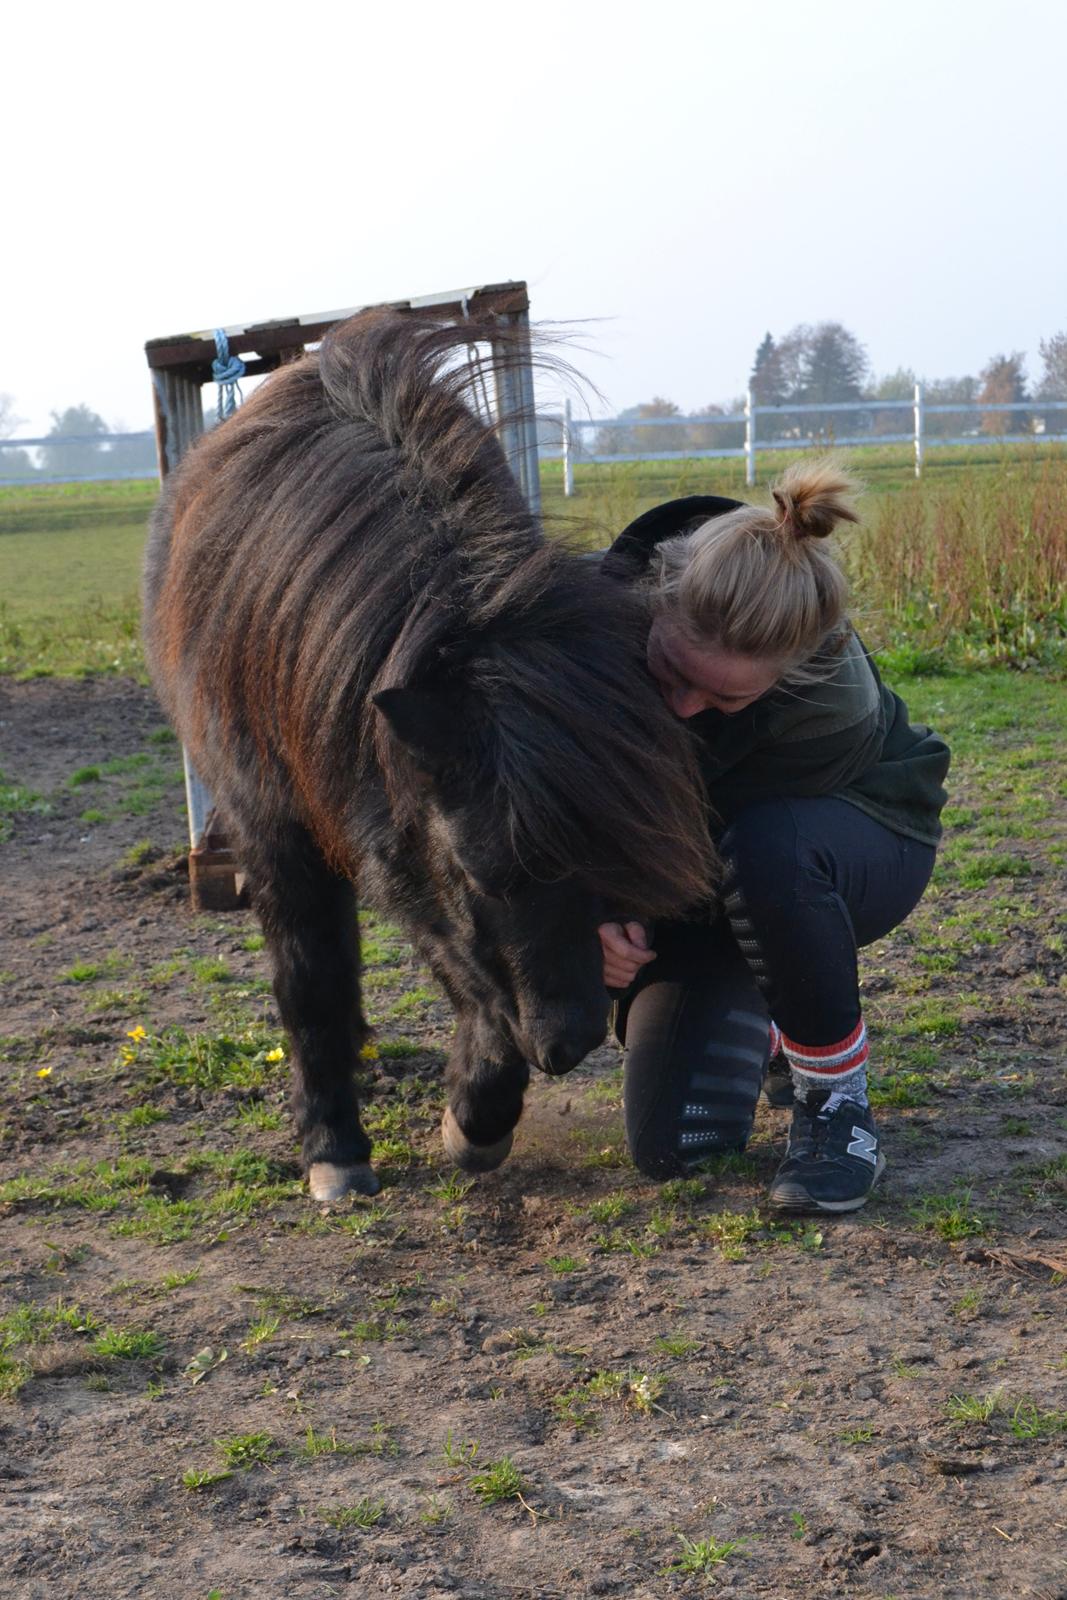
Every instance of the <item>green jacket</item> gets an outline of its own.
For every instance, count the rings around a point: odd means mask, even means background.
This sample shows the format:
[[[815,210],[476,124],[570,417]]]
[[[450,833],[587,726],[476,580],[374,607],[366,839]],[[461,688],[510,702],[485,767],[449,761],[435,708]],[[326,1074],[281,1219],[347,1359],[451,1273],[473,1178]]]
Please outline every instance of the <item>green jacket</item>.
[[[941,835],[940,812],[947,798],[943,785],[951,757],[946,743],[925,726],[910,724],[905,702],[882,682],[875,665],[856,633],[851,633],[830,675],[815,685],[775,688],[741,711],[730,715],[710,709],[689,720],[700,743],[702,764],[711,802],[724,826],[745,806],[769,799],[825,796],[843,799],[898,833],[935,846]],[[712,496],[694,496],[661,505],[629,525],[603,558],[606,572],[632,579],[644,571],[655,544],[739,506],[739,502]]]

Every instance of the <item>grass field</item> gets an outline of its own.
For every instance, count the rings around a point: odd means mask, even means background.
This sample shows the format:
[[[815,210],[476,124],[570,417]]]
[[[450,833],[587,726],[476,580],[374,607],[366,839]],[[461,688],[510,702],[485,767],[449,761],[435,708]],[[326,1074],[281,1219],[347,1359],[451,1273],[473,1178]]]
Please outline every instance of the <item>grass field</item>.
[[[877,647],[889,647],[892,668],[899,672],[949,665],[1062,665],[1067,615],[1067,453],[1057,447],[989,445],[931,450],[923,482],[915,482],[908,448],[858,449],[847,454],[847,464],[867,486],[861,528],[841,541],[865,634]],[[143,675],[138,638],[140,573],[146,525],[157,491],[152,482],[0,489],[0,672],[22,677],[112,672]],[[564,498],[560,464],[547,462],[541,471],[546,525],[552,533],[586,548],[604,547],[634,516],[665,499],[692,493],[745,494],[741,461],[696,461],[579,467],[574,497]],[[764,474],[784,468],[789,454],[763,457]]]
[[[354,1592],[414,1600],[578,1600],[587,1594],[682,1600],[723,1593],[737,1600],[1058,1597],[1063,1591],[1062,1493],[1067,1407],[1063,1301],[1067,1270],[1067,1091],[1063,1071],[1066,682],[1045,673],[991,670],[914,678],[908,699],[954,746],[949,831],[931,888],[907,923],[862,953],[873,1097],[890,1156],[886,1182],[857,1217],[785,1219],[762,1204],[788,1118],[763,1106],[748,1150],[659,1186],[632,1169],[622,1137],[620,1056],[608,1046],[564,1081],[536,1076],[510,1161],[478,1181],[450,1169],[438,1135],[451,1016],[431,977],[394,926],[365,916],[363,989],[376,1037],[360,1068],[383,1193],[316,1208],[303,1191],[286,1097],[286,1042],[270,992],[262,936],[250,912],[194,916],[181,873],[182,787],[176,749],[149,691],[117,675],[5,685],[3,763],[16,783],[0,788],[0,949],[0,1420],[7,1456],[0,1557],[7,1595],[239,1600]]]
[[[1067,755],[1062,601],[1067,482],[1061,460],[972,455],[913,485],[902,465],[855,461],[873,482],[865,530],[848,551],[862,609],[888,636],[913,715],[945,733],[954,750],[946,837],[928,893],[905,924],[861,953],[873,1096],[890,1155],[886,1182],[857,1217],[784,1219],[762,1204],[788,1121],[762,1105],[748,1150],[658,1186],[632,1169],[623,1140],[620,1055],[609,1043],[565,1081],[535,1081],[510,1161],[478,1181],[450,1169],[438,1134],[452,1017],[431,976],[394,926],[365,914],[362,983],[375,1038],[359,1065],[383,1193],[316,1208],[303,1190],[286,1097],[286,1042],[270,992],[263,938],[250,912],[195,916],[187,904],[179,751],[140,675],[137,582],[152,485],[0,492],[0,672],[8,672],[0,737],[0,1262],[0,1421],[8,1457],[0,1568],[19,1595],[213,1597],[388,1592],[399,1600],[697,1596],[989,1600],[1062,1594],[1067,1385],[1062,1296],[1067,1278],[1067,1087],[1063,1073]],[[732,463],[705,470],[588,469],[564,509],[557,471],[545,470],[548,517],[595,544],[656,501],[695,490],[740,490]]]

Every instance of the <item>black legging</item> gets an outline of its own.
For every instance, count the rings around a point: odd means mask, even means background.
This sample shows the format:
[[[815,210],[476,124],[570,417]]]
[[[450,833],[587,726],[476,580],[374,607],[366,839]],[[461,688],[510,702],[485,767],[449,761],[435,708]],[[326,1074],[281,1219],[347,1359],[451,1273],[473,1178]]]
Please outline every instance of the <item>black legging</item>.
[[[706,1156],[745,1147],[769,1054],[769,1023],[772,1018],[789,1038],[810,1047],[830,1046],[854,1033],[860,1018],[856,951],[894,929],[919,902],[934,866],[935,848],[895,833],[844,800],[821,798],[762,802],[742,810],[719,842],[726,869],[719,918],[707,924],[669,923],[656,926],[651,942],[658,959],[644,967],[618,1007],[615,1032],[626,1047],[625,1115],[628,1143],[636,1166],[651,1177],[675,1175]]]

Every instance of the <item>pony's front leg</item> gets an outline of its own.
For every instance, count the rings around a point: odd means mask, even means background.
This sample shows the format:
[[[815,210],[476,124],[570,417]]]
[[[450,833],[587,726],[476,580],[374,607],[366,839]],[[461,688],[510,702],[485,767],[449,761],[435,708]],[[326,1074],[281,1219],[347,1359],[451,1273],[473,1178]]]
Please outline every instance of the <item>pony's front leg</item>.
[[[459,1167],[472,1172],[492,1171],[505,1160],[511,1149],[514,1129],[522,1112],[524,1093],[530,1077],[529,1066],[508,1036],[476,1011],[460,1011],[446,1075],[450,1099],[442,1120],[442,1138],[446,1153]]]
[[[375,1194],[381,1186],[369,1163],[371,1144],[361,1124],[352,1073],[368,1030],[361,1011],[359,988],[359,944],[354,889],[349,881],[331,871],[304,828],[294,825],[273,836],[270,852],[253,844],[241,853],[247,867],[252,900],[262,924],[273,967],[274,992],[292,1048],[292,1108],[302,1143],[303,1161],[313,1199],[324,1203],[336,1200],[348,1191]]]

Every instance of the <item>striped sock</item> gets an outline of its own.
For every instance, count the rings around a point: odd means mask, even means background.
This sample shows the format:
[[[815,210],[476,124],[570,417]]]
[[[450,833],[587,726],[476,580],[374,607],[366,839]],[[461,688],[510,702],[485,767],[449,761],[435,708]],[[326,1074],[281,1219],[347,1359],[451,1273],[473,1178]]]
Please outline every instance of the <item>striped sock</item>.
[[[864,1106],[868,1105],[866,1068],[869,1054],[865,1025],[861,1016],[856,1026],[846,1038],[833,1044],[820,1046],[802,1045],[783,1035],[782,1045],[790,1065],[795,1097],[802,1103],[819,1094],[830,1092],[823,1109],[832,1111],[846,1099]]]

